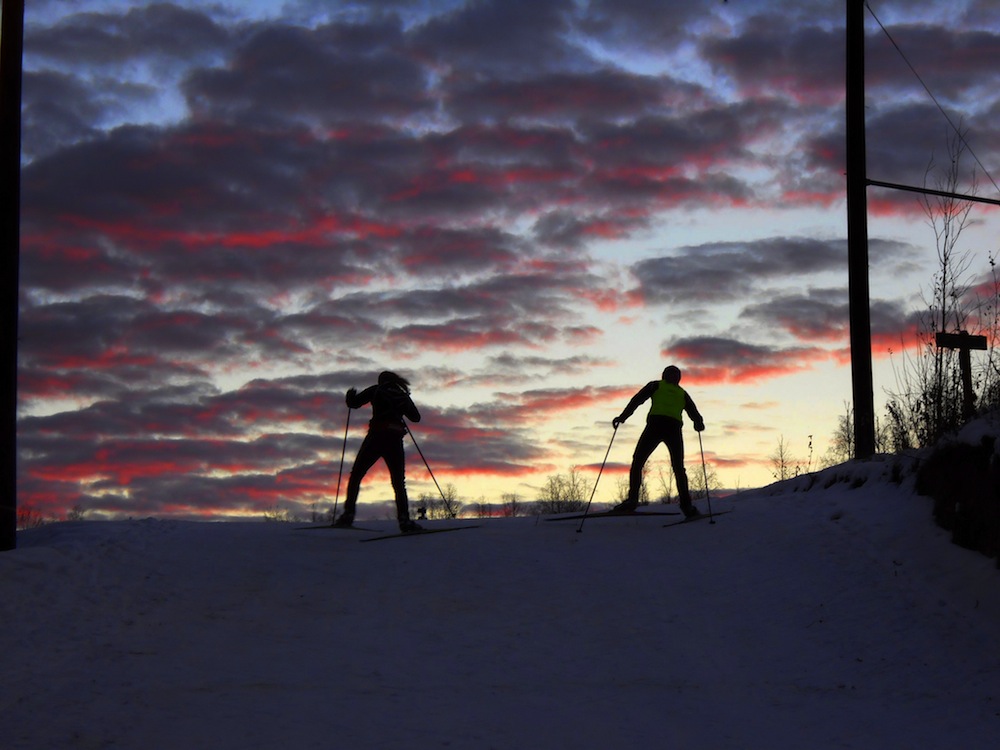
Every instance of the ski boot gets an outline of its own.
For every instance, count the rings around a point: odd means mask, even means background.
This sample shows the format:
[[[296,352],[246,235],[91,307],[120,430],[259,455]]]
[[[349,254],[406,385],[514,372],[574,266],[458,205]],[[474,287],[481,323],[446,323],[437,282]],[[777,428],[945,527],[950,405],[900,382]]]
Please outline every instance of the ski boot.
[[[612,507],[609,511],[609,513],[619,514],[627,514],[636,512],[638,506],[638,502],[633,502],[626,500]]]

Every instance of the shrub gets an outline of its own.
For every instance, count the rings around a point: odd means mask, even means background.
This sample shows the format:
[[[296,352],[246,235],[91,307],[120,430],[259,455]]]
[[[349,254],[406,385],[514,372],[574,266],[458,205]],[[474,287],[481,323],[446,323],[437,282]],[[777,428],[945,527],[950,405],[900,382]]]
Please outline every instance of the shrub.
[[[979,551],[991,557],[1000,555],[1000,466],[994,454],[995,437],[985,437],[978,446],[956,443],[949,443],[936,448],[921,466],[916,476],[916,492],[934,499],[934,518],[940,526],[952,532],[952,541],[963,547]]]

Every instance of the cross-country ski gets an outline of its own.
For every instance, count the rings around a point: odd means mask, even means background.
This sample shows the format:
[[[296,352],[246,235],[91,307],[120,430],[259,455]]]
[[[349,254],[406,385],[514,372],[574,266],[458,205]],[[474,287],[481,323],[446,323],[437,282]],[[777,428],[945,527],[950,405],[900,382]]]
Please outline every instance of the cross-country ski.
[[[732,512],[731,510],[713,512],[712,514],[705,513],[664,524],[665,527],[675,526],[714,518]]]
[[[347,531],[354,531],[374,533],[378,533],[378,529],[369,528],[350,525],[350,526],[330,524],[326,524],[296,527],[296,530],[329,530],[336,531],[340,530]]]
[[[392,539],[407,537],[412,537],[479,528],[479,525],[468,525],[443,528],[423,528],[411,531],[403,531],[381,535],[360,540],[363,542],[371,542]]]
[[[607,518],[626,518],[649,517],[674,516],[681,515],[681,511],[636,511],[626,512],[609,510],[607,511],[602,511],[546,518],[545,521],[563,521],[584,519]]]

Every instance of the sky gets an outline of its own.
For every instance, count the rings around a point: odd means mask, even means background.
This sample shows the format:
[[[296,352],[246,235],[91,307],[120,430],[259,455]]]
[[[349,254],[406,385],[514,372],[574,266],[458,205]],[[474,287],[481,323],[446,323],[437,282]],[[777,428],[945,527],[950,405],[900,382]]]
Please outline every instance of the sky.
[[[77,507],[92,517],[238,517],[329,508],[364,434],[367,408],[348,414],[343,392],[372,384],[384,368],[407,376],[423,418],[412,432],[437,480],[468,503],[498,501],[506,493],[533,500],[549,477],[577,470],[591,488],[606,452],[609,457],[594,500],[609,502],[619,493],[646,408],[615,432],[610,423],[639,388],[673,363],[707,422],[702,444],[707,467],[727,489],[770,483],[779,442],[808,469],[820,462],[851,399],[844,164],[844,6],[843,2],[598,0],[147,3],[37,0],[26,8],[23,94],[19,389],[19,504],[55,517]],[[960,190],[996,198],[1000,161],[1000,6],[986,0],[876,1],[866,11],[866,129],[869,178],[910,185],[933,184],[950,158],[950,122],[961,125],[974,158],[963,155]],[[914,193],[868,188],[875,405],[895,388],[936,268],[935,236]],[[989,280],[990,260],[1000,249],[998,209],[978,204],[961,238],[970,286]],[[438,492],[407,438],[410,498]],[[379,467],[362,489],[361,506],[390,498],[386,472]],[[701,472],[699,442],[687,428],[688,469]],[[663,449],[653,456],[652,478],[669,466]]]

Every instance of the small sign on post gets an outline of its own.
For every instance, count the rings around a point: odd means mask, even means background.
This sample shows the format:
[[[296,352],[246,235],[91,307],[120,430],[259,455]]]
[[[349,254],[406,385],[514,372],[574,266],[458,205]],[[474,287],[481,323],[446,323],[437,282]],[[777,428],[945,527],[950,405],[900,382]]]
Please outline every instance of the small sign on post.
[[[974,415],[975,405],[975,397],[972,380],[970,350],[984,350],[988,348],[987,337],[980,335],[973,336],[966,331],[960,331],[956,333],[936,332],[936,345],[940,348],[958,349],[960,368],[963,386],[963,418],[968,419]]]

